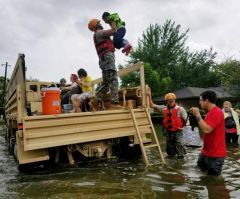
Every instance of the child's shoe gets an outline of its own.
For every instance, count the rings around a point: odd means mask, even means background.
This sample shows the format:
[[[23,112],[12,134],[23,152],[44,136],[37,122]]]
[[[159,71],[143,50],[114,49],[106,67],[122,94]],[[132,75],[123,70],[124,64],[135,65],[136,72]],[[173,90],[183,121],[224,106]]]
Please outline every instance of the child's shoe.
[[[129,54],[132,48],[132,45],[128,43],[124,49],[123,48],[122,53],[125,53],[127,56]]]

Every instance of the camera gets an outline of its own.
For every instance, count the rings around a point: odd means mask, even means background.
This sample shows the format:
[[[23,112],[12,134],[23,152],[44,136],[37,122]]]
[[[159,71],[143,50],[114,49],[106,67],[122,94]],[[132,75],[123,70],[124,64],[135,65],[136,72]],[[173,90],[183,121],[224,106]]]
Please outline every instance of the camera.
[[[192,109],[191,109],[187,110],[188,117],[189,116],[193,116],[193,112]]]
[[[196,118],[193,114],[193,110],[192,109],[188,109],[190,110],[187,110],[188,118],[190,125],[190,127],[191,125],[193,130],[195,126],[196,128],[198,125],[197,119]]]

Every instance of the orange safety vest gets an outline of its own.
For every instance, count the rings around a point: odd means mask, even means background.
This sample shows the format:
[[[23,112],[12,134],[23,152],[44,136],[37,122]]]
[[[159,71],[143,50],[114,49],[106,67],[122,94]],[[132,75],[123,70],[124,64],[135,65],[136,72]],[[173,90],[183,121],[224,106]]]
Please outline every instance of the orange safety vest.
[[[110,38],[110,37],[100,42],[97,42],[96,38],[96,34],[94,34],[93,38],[97,53],[100,58],[106,54],[108,52],[114,52],[115,50],[115,48],[113,42]]]
[[[170,109],[168,107],[164,108],[163,113],[164,114],[163,125],[166,130],[172,132],[177,132],[181,131],[181,130],[183,127],[183,122],[182,118],[178,116],[178,112],[180,109],[180,107],[178,106],[174,106],[171,110],[170,112]]]

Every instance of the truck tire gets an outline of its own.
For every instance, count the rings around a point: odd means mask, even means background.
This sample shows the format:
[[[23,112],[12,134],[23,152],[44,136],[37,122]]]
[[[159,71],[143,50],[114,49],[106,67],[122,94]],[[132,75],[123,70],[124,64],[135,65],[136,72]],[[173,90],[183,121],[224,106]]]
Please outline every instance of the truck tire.
[[[14,144],[13,153],[14,157],[17,162],[18,162],[18,157],[17,148],[17,144],[16,143]]]

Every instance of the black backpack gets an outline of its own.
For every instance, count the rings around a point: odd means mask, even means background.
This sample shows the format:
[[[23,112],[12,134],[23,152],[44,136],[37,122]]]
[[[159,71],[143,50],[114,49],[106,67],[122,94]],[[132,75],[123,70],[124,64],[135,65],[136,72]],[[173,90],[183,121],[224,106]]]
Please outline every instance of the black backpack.
[[[236,124],[233,118],[234,117],[228,117],[226,118],[225,119],[225,128],[227,128],[227,129],[236,127]]]

